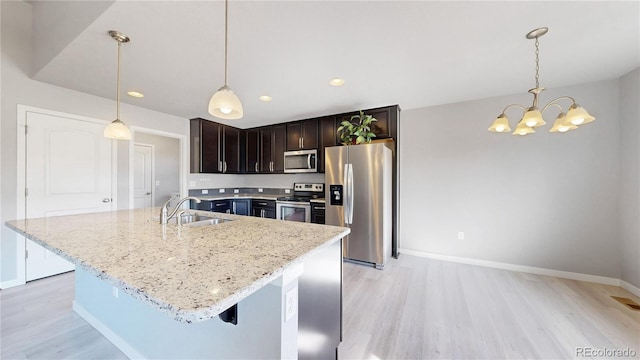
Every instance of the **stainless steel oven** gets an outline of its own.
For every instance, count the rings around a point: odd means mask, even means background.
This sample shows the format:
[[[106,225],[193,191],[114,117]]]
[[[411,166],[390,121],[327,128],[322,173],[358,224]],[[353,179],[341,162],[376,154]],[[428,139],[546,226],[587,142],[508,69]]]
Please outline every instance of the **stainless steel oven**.
[[[311,207],[310,200],[312,199],[324,197],[324,184],[320,183],[294,183],[294,196],[282,197],[277,198],[276,205],[276,219],[282,220],[304,222],[311,222]]]
[[[282,220],[304,222],[310,222],[311,218],[311,210],[309,202],[293,201],[276,201],[276,219]]]

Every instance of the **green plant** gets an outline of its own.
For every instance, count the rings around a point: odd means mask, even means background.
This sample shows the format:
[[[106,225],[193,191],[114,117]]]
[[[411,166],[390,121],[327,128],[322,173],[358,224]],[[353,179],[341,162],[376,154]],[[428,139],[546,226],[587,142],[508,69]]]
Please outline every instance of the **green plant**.
[[[370,115],[365,115],[362,110],[358,114],[354,115],[348,120],[344,120],[338,128],[337,130],[340,134],[340,139],[344,145],[360,144],[365,143],[370,143],[372,138],[377,137],[371,130],[371,124],[378,120]]]

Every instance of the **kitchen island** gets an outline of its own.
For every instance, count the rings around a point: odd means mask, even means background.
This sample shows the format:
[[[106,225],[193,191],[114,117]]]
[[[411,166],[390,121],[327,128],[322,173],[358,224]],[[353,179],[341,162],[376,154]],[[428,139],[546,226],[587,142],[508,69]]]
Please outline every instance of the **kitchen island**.
[[[233,220],[223,223],[198,227],[179,226],[175,224],[160,225],[157,219],[159,209],[144,209],[11,221],[6,225],[76,265],[76,291],[74,309],[131,358],[293,358],[314,338],[311,348],[324,338],[312,332],[308,338],[302,340],[298,334],[298,284],[305,276],[318,285],[335,282],[336,274],[341,278],[341,239],[350,232],[347,228],[211,213],[205,215]],[[217,316],[222,313],[227,321],[236,319],[237,325],[222,320]],[[340,321],[340,314],[331,313],[327,317]]]

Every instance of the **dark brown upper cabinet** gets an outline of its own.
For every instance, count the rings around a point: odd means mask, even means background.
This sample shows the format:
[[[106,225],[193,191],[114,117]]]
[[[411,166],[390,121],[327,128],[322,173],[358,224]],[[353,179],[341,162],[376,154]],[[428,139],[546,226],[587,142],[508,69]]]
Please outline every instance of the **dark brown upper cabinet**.
[[[286,125],[275,125],[264,127],[259,129],[260,133],[260,158],[259,167],[260,173],[284,173],[284,154],[286,146]]]
[[[192,119],[190,123],[190,173],[214,173],[219,172],[219,150],[220,138],[219,133],[222,125],[220,124],[200,119]]]
[[[390,138],[397,139],[398,105],[393,106],[364,110],[365,115],[370,115],[377,119],[377,121],[372,123],[371,127],[372,131],[377,136],[373,139],[383,139]],[[354,112],[350,113],[337,115],[337,125],[340,126],[340,123],[345,120],[350,120],[353,115],[359,114],[359,112]],[[336,140],[337,144],[341,144],[340,136],[336,131]]]
[[[190,147],[191,158],[190,167],[190,172],[195,173],[240,173],[241,168],[240,163],[240,130],[235,128],[198,118],[191,120],[190,138],[191,142]]]
[[[254,174],[260,172],[260,131],[257,129],[250,129],[245,132],[245,147],[246,151],[245,156],[245,165],[246,163],[245,173]]]
[[[223,126],[222,130],[223,150],[220,154],[220,160],[222,169],[221,173],[240,174],[241,167],[240,144],[240,129],[227,126]]]
[[[314,149],[318,149],[318,123],[317,119],[311,119],[286,124],[287,134],[287,151]]]
[[[325,172],[325,165],[324,148],[339,145],[336,142],[336,116],[326,116],[318,119],[319,131],[318,161],[318,172],[323,173]]]
[[[353,112],[243,130],[200,118],[192,119],[190,125],[190,172],[195,173],[239,173],[244,174],[263,173],[284,173],[284,152],[307,149],[318,149],[318,172],[325,172],[324,155],[324,148],[341,144],[337,128],[343,120],[348,120],[359,112]],[[364,110],[365,114],[371,115],[378,120],[372,124],[372,130],[376,135],[376,139],[397,138],[399,111],[399,107],[395,105],[386,107]]]

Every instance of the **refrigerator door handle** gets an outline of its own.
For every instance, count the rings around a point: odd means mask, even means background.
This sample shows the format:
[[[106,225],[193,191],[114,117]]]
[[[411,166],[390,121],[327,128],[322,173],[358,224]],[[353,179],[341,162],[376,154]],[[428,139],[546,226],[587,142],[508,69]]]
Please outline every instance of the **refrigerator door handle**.
[[[353,170],[353,166],[352,164],[348,164],[348,185],[349,191],[348,189],[349,208],[348,210],[349,224],[353,224],[353,218],[354,196],[354,191]]]
[[[342,196],[343,196],[344,209],[343,214],[344,212],[344,220],[346,225],[350,224],[349,223],[349,189],[348,182],[349,178],[348,174],[349,168],[349,164],[345,164],[344,166],[343,179],[343,192]]]

